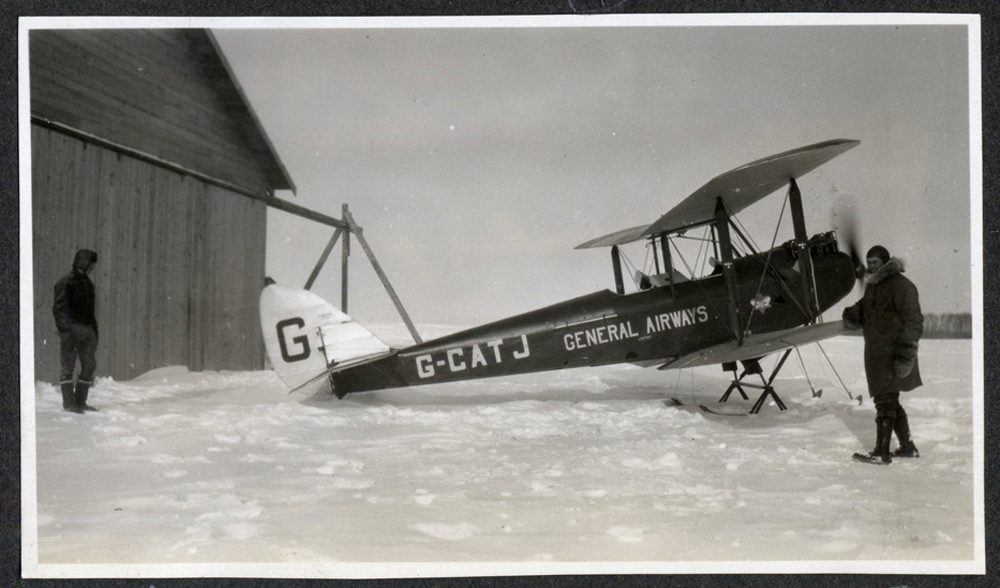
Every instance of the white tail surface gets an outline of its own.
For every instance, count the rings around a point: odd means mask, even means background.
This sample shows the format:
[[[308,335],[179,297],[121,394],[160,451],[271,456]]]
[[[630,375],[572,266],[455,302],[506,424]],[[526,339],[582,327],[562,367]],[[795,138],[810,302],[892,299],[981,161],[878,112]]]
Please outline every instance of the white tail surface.
[[[380,356],[390,351],[389,347],[364,327],[317,295],[306,290],[278,285],[264,287],[260,297],[260,312],[263,335],[268,356],[276,373],[285,384],[294,389],[310,381],[301,391],[314,392],[328,386],[328,379],[315,377],[328,369],[331,363],[339,364],[356,362],[364,363],[364,358]]]

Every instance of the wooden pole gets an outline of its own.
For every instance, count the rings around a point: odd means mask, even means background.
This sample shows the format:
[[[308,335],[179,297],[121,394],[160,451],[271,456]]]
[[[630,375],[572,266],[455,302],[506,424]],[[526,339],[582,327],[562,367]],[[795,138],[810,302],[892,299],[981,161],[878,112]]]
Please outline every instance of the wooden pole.
[[[342,246],[342,287],[341,310],[347,315],[348,293],[348,262],[350,254],[350,236],[352,231],[358,230],[346,222],[348,215],[348,208],[347,204],[343,204],[342,209],[342,213],[345,225],[349,228],[344,237],[344,242]]]
[[[364,237],[362,231],[357,225],[348,210],[346,205],[344,205],[343,214],[345,220],[361,245],[386,290],[404,321],[407,327],[417,344],[421,344],[423,342],[385,274]]]
[[[333,248],[343,232],[343,229],[338,228],[334,233],[308,279],[304,289],[310,290],[316,279],[320,271],[325,264]]]
[[[263,202],[273,208],[336,228],[346,228],[346,224],[342,221],[275,197],[269,193],[234,184],[162,159],[158,157],[96,136],[63,124],[32,115],[31,120],[33,124],[59,132],[78,139],[154,165],[242,195]]]
[[[342,221],[288,202],[273,196],[269,196],[254,195],[250,193],[242,193],[245,195],[265,203],[269,206],[297,216],[318,222],[322,224],[342,229],[347,227]]]

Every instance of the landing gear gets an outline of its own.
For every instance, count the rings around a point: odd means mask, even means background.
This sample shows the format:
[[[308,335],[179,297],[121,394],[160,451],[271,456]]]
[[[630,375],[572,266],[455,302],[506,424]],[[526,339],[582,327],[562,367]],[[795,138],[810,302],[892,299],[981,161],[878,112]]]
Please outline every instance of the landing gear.
[[[791,348],[785,350],[769,378],[765,380],[762,368],[759,363],[759,358],[741,361],[744,367],[743,372],[736,378],[737,367],[736,362],[722,364],[724,370],[733,372],[733,381],[718,402],[722,403],[728,401],[730,395],[734,390],[738,391],[745,400],[749,399],[744,390],[743,386],[762,390],[761,394],[751,409],[749,414],[757,414],[770,396],[781,411],[787,410],[786,406],[771,385],[793,349]],[[754,374],[758,375],[763,383],[757,384],[742,381],[746,376]]]
[[[719,403],[727,402],[730,395],[734,390],[739,392],[744,400],[748,400],[749,398],[743,389],[741,383],[744,377],[751,373],[760,373],[760,367],[756,360],[752,360],[744,363],[745,368],[738,378],[735,376],[738,369],[737,362],[727,362],[722,364],[723,371],[729,371],[733,372],[733,381],[729,386],[726,391],[720,399]],[[756,372],[750,371],[755,368]]]

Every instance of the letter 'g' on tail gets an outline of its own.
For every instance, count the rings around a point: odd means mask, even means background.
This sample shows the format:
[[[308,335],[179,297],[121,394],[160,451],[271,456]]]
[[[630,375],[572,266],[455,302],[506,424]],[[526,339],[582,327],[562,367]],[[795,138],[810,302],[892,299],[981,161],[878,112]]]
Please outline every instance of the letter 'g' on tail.
[[[380,357],[391,351],[389,347],[364,327],[317,295],[305,290],[272,284],[264,288],[260,297],[260,318],[266,350],[275,372],[286,385],[293,389],[309,382],[301,391],[313,393],[330,386],[328,378],[316,377],[332,367],[365,363],[363,359]]]

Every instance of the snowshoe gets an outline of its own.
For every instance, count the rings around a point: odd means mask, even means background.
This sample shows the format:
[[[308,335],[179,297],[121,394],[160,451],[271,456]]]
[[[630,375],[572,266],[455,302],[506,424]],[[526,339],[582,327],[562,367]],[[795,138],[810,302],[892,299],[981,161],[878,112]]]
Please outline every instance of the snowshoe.
[[[889,465],[893,461],[889,447],[893,433],[894,422],[895,418],[879,417],[876,418],[877,432],[877,436],[875,449],[867,454],[857,453],[853,454],[853,459],[859,462],[880,465]]]
[[[866,454],[860,453],[853,454],[853,459],[858,462],[879,465],[889,465],[892,461],[892,456],[888,454],[882,454],[874,452],[874,451]]]

